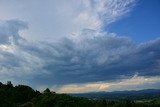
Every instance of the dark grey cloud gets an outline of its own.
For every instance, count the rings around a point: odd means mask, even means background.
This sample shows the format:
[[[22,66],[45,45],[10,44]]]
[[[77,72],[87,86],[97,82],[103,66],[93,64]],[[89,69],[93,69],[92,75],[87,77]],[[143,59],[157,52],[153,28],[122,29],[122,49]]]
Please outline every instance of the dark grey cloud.
[[[11,44],[7,46],[13,48],[6,50],[4,50],[1,44],[3,43],[7,43],[7,40],[6,40],[7,32],[3,32],[2,27],[0,27],[1,31],[0,36],[2,38],[0,46],[0,79],[7,79],[11,78],[15,81],[22,80],[30,84],[35,85],[46,85],[46,84],[50,86],[55,85],[75,83],[81,83],[103,81],[114,81],[130,77],[136,74],[147,77],[160,75],[160,38],[154,40],[139,44],[135,43],[127,37],[122,36],[118,36],[115,34],[105,33],[87,29],[80,32],[80,34],[74,37],[68,37],[64,38],[59,41],[53,43],[41,42],[36,43],[32,43],[26,40],[17,41],[16,45]],[[6,28],[14,28],[17,30],[11,30],[7,29],[10,34],[18,35],[18,38],[23,38],[19,36],[18,31],[20,29],[26,27],[24,23],[20,21],[20,22],[10,21],[16,26],[8,24]],[[17,36],[12,36],[15,38]]]

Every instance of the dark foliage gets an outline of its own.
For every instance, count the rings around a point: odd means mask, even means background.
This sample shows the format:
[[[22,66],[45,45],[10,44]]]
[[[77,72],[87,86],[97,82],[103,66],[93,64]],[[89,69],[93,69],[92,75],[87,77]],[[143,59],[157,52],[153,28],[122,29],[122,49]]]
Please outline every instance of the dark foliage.
[[[115,100],[97,99],[91,99],[80,97],[73,97],[69,95],[63,94],[56,94],[55,92],[51,92],[48,88],[42,93],[41,93],[38,91],[33,90],[31,87],[23,85],[19,85],[14,87],[11,82],[7,82],[7,84],[2,84],[0,81],[0,107],[160,107],[160,99],[158,98],[153,99],[149,100],[140,100],[136,101],[130,100]]]

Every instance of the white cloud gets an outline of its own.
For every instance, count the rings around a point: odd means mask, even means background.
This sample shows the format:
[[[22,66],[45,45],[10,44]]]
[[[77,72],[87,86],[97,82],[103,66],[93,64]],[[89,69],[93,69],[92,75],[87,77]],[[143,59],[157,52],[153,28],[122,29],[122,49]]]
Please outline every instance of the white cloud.
[[[79,32],[80,30],[87,29],[92,29],[96,30],[101,28],[104,24],[107,25],[112,22],[113,22],[121,17],[126,13],[131,10],[133,3],[134,5],[134,0],[80,0],[68,0],[70,1],[63,0],[32,0],[1,0],[0,7],[0,19],[4,19],[3,20],[16,18],[27,21],[29,23],[29,27],[28,31],[22,32],[22,36],[31,41],[48,41],[53,42],[62,37],[67,36],[73,33]]]
[[[77,22],[82,26],[80,30],[85,29],[83,28],[98,30],[96,29],[100,29],[104,24],[105,26],[115,21],[131,10],[133,5],[135,4],[135,0],[100,0],[102,1],[96,0],[82,0],[82,4],[84,5],[84,9],[83,7],[82,12],[79,13],[77,19],[76,17],[76,22]]]

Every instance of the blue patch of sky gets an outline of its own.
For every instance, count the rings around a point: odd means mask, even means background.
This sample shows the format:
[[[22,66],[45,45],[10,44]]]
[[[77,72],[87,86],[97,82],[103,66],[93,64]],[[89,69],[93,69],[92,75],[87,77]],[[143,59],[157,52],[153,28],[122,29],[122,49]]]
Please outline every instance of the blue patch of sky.
[[[114,32],[118,34],[118,35],[127,36],[128,36],[134,40],[134,41],[139,42],[143,42],[147,41],[160,37],[160,0],[138,0],[137,4],[129,14],[123,18],[122,18],[119,20],[104,28],[104,30],[106,30],[110,32]]]

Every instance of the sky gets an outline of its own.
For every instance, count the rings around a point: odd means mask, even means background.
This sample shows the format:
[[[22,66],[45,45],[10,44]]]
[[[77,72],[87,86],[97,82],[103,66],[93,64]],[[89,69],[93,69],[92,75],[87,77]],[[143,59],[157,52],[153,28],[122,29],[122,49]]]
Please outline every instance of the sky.
[[[46,88],[48,88],[59,93],[80,93],[87,92],[110,91],[132,90],[151,89],[160,89],[160,29],[160,1],[158,0],[77,0],[33,0],[0,0],[0,81],[4,82],[11,81],[14,85],[21,84],[29,85],[30,86],[37,90],[42,91]]]
[[[159,22],[160,16],[160,11],[159,13],[160,7],[160,1],[158,0],[139,0],[137,5],[136,6],[132,11],[132,12],[127,15],[126,17],[121,19],[122,20],[117,21],[109,26],[108,28],[107,26],[105,30],[107,30],[111,32],[115,32],[120,35],[123,35],[131,37],[134,41],[139,42],[137,43],[148,41],[152,39],[154,39],[160,37],[160,30],[159,32],[160,24],[160,20]]]

